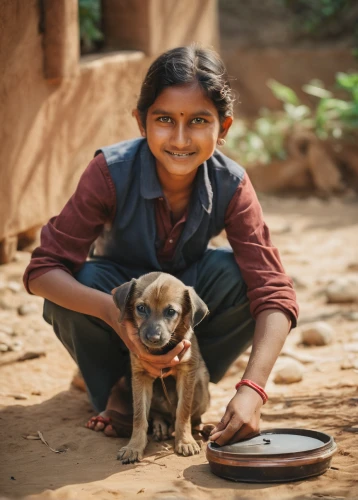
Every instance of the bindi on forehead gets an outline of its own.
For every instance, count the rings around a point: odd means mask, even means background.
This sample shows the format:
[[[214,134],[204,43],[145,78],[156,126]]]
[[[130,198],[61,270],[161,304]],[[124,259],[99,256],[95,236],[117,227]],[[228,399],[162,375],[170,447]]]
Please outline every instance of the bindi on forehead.
[[[182,112],[180,112],[180,116],[184,116],[184,113]]]

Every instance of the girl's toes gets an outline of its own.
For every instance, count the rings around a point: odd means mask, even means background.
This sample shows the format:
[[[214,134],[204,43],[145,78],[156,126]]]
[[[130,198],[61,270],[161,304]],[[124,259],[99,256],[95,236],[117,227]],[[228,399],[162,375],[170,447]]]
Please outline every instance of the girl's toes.
[[[104,430],[104,434],[109,437],[117,437],[117,434],[113,427],[110,424],[106,426]]]
[[[98,431],[102,431],[106,426],[104,422],[100,421],[98,421],[95,425],[94,430],[98,432]]]

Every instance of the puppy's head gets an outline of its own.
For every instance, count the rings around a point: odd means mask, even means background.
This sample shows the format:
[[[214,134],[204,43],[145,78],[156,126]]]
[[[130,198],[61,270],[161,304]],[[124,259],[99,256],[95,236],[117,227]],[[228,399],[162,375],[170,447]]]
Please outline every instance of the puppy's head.
[[[121,313],[121,320],[131,321],[137,327],[142,343],[153,353],[163,353],[168,351],[185,338],[190,339],[193,329],[208,313],[208,309],[205,304],[191,287],[187,287],[179,280],[169,274],[161,273],[148,273],[137,280],[133,279],[112,291],[114,300]]]

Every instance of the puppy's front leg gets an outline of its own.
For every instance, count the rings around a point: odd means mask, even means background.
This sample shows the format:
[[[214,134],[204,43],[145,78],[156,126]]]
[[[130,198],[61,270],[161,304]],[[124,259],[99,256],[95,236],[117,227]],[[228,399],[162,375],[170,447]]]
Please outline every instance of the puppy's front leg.
[[[192,406],[195,384],[195,371],[178,370],[177,379],[178,407],[177,405],[175,428],[175,451],[179,454],[186,456],[197,454],[200,452],[200,445],[195,440],[192,435],[191,422],[191,416]]]
[[[134,410],[133,427],[132,435],[128,445],[121,448],[118,453],[117,459],[122,461],[123,464],[133,463],[139,461],[143,458],[143,453],[147,443],[148,417],[152,398],[153,388],[153,378],[142,371],[132,370],[132,377],[133,407]]]

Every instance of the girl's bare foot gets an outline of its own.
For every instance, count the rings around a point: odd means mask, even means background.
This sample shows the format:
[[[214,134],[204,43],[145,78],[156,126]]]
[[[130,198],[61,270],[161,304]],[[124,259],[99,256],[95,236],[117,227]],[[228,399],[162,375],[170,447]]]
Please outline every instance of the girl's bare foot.
[[[86,427],[92,430],[99,431],[103,431],[106,436],[113,437],[130,437],[132,432],[133,412],[131,391],[128,385],[125,377],[122,377],[113,388],[109,397],[106,409],[97,416],[93,417],[87,422]]]

